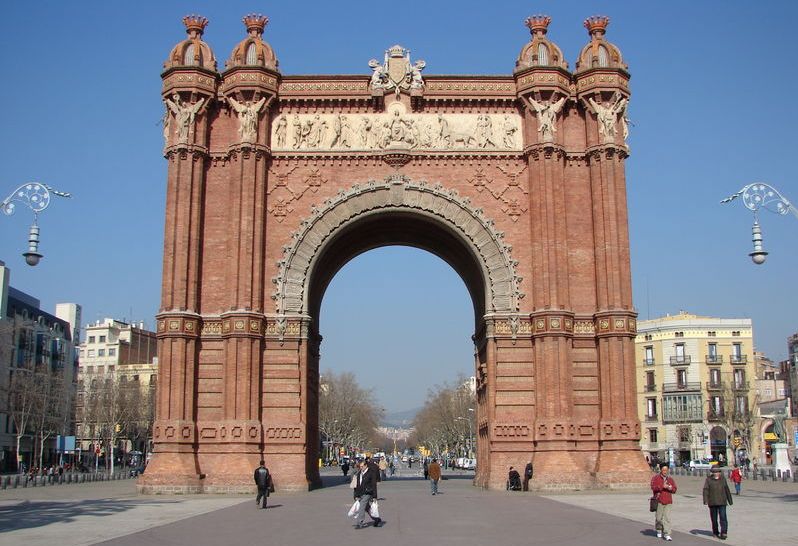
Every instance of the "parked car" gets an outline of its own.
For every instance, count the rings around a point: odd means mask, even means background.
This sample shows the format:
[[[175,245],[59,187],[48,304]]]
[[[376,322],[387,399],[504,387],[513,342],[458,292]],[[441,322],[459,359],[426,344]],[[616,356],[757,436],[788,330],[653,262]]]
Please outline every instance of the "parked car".
[[[695,459],[684,463],[684,468],[692,470],[707,470],[712,468],[717,462],[704,459]]]
[[[475,470],[476,468],[476,459],[472,458],[467,458],[465,460],[463,468],[467,470]]]

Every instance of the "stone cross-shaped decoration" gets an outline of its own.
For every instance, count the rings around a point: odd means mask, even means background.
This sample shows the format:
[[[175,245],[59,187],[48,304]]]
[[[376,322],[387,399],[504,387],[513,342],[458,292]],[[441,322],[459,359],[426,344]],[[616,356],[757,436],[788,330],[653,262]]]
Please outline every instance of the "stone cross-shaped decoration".
[[[237,101],[232,97],[226,97],[229,102],[238,115],[239,125],[239,134],[241,142],[246,143],[254,143],[257,141],[258,119],[259,113],[266,101],[265,97],[254,103],[242,103]]]
[[[566,98],[562,97],[558,100],[554,102],[554,98],[547,102],[539,102],[529,96],[528,100],[530,104],[536,112],[538,124],[538,131],[541,135],[541,143],[550,143],[554,141],[554,134],[556,131],[556,116],[562,108],[565,103]]]
[[[196,115],[199,111],[204,103],[204,97],[192,105],[182,102],[179,95],[176,93],[172,95],[172,100],[165,99],[166,104],[175,116],[177,134],[179,144],[188,144],[190,132],[193,128]]]

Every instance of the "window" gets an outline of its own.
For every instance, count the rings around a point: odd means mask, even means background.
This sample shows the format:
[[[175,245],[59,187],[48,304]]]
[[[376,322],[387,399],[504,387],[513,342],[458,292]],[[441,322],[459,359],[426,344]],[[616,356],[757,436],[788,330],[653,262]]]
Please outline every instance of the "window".
[[[106,336],[104,335],[100,335],[99,338],[99,342],[101,343],[105,343],[106,341]]]
[[[657,414],[657,402],[655,398],[647,398],[647,411],[646,416],[650,418],[656,418]]]
[[[108,366],[108,373],[113,373],[115,369],[116,368],[112,365],[110,366]]]
[[[735,337],[739,337],[740,335],[740,331],[732,331],[732,336]]]
[[[116,356],[116,348],[108,348],[108,356]]]
[[[716,368],[710,369],[710,387],[720,387],[721,382],[720,375],[720,370]]]
[[[194,43],[190,43],[184,52],[183,63],[184,65],[191,66],[195,65],[195,54]]]
[[[544,43],[540,43],[538,47],[538,64],[542,66],[547,66],[549,63],[549,53],[548,48]]]
[[[764,375],[764,379],[769,380],[775,380],[775,373],[773,372],[765,372]]]
[[[140,375],[136,374],[132,376],[133,381],[134,381],[138,382],[139,380],[139,376]]]
[[[88,343],[95,343],[96,336],[89,336],[88,339]]]
[[[655,361],[654,359],[653,346],[646,346],[645,349],[645,364],[648,365],[653,365]]]
[[[787,393],[785,388],[779,388],[778,391],[778,395],[781,397],[785,397]]]
[[[683,369],[679,369],[678,371],[677,369],[677,384],[679,388],[685,388],[687,385],[687,370]]]
[[[717,416],[723,416],[723,398],[720,396],[712,396],[710,399],[710,408],[713,414]]]
[[[735,410],[738,414],[745,415],[748,413],[748,400],[746,396],[736,396],[735,399]]]
[[[742,354],[742,348],[740,343],[733,343],[732,348],[732,363],[740,363],[743,361]]]
[[[764,391],[765,396],[769,398],[770,397],[772,396],[772,389],[768,388],[767,387]]]
[[[702,408],[702,398],[700,394],[687,394],[683,395],[665,396],[663,399],[663,422],[670,423],[699,422],[703,421]]]
[[[677,430],[679,442],[684,443],[690,443],[690,427],[679,427]]]
[[[150,385],[154,385],[156,383],[157,379],[157,374],[151,374],[150,377]]]
[[[709,343],[708,346],[708,354],[711,360],[715,360],[717,356],[717,343]]]
[[[95,350],[93,349],[89,349],[87,354],[88,358],[94,358],[95,356]]]
[[[683,338],[684,337],[684,333],[683,331],[681,332],[677,332],[675,333],[675,337],[679,338]]]
[[[609,55],[607,49],[603,46],[599,46],[598,55],[598,63],[599,67],[609,67]]]
[[[657,443],[658,441],[658,429],[649,429],[649,441],[652,443]]]
[[[716,332],[714,331],[708,331],[707,333],[708,337],[716,337]]]
[[[653,337],[651,334],[646,334],[644,337],[644,340],[646,341],[650,341],[654,338]]]
[[[646,385],[649,387],[653,387],[655,384],[655,375],[653,371],[650,371],[646,373]]]
[[[739,369],[734,371],[734,382],[735,388],[743,388],[745,385],[745,370]]]
[[[105,355],[105,349],[98,349],[98,353],[97,351],[98,357],[104,357]]]
[[[247,48],[246,55],[246,59],[245,63],[248,65],[254,65],[258,64],[257,61],[257,50],[254,42],[249,44]]]

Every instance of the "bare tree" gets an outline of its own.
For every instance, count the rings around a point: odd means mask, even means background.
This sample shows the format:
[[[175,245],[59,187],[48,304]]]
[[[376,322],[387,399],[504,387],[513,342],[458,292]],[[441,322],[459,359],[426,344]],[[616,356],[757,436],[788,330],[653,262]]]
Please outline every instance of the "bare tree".
[[[418,442],[427,446],[433,453],[440,454],[449,452],[453,449],[461,453],[469,452],[473,450],[472,440],[475,429],[475,406],[476,400],[474,395],[466,384],[465,378],[461,376],[452,384],[439,385],[429,392],[425,405],[415,418],[414,423],[415,432]]]
[[[39,469],[43,468],[44,447],[46,440],[61,430],[64,417],[69,407],[62,402],[68,395],[67,383],[62,370],[55,370],[47,364],[40,364],[32,374],[33,379],[34,409],[32,413],[31,426],[38,440],[38,453]]]
[[[319,400],[319,429],[329,442],[335,443],[350,449],[361,449],[372,439],[383,412],[374,399],[373,391],[360,387],[353,373],[336,374],[328,371],[322,375]]]
[[[7,411],[15,428],[16,452],[16,461],[18,468],[21,463],[21,440],[27,433],[36,410],[37,397],[36,392],[36,379],[33,371],[25,368],[13,368],[11,372],[6,399],[7,399]],[[31,467],[33,462],[31,459]]]

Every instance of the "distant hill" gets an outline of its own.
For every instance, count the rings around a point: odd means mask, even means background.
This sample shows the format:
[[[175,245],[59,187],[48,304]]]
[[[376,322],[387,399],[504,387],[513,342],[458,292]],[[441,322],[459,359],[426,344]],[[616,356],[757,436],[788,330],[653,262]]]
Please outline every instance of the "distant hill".
[[[418,407],[413,409],[385,414],[381,421],[380,425],[386,427],[406,428],[410,426],[417,413],[421,411],[422,407]]]

